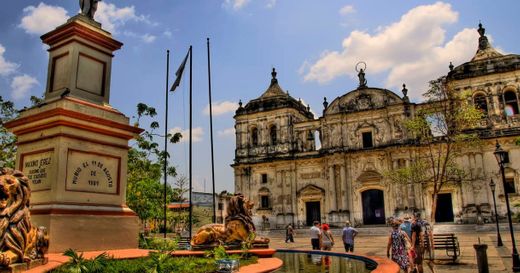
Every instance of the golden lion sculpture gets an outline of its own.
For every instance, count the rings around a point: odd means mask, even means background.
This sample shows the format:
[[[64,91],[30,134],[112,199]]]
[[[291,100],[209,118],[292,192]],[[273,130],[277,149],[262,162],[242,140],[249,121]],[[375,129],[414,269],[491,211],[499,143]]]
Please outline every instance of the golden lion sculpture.
[[[37,228],[31,224],[29,208],[31,191],[29,185],[29,179],[19,171],[15,171],[11,169],[5,168],[0,170],[0,265],[5,267],[13,263],[28,262],[37,259],[42,259],[48,248],[48,236],[44,227]]]
[[[191,244],[194,248],[209,247],[220,245],[229,246],[239,246],[243,242],[251,243],[253,247],[267,247],[269,240],[268,238],[256,238],[255,227],[253,222],[251,209],[253,208],[253,203],[239,193],[230,198],[230,203],[227,210],[227,216],[225,220],[226,224],[210,224],[202,226],[193,237],[191,241]]]

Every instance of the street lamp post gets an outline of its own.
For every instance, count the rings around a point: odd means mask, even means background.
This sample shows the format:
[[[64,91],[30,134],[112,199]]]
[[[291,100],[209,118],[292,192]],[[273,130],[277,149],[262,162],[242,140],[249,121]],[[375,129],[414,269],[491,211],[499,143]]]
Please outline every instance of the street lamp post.
[[[496,184],[493,180],[492,178],[489,184],[489,185],[491,189],[493,197],[494,209],[495,213],[495,217],[497,233],[497,245],[498,247],[503,246],[503,241],[502,243],[501,235],[499,229],[498,215],[497,210],[495,194]]]
[[[496,145],[496,149],[494,153],[495,156],[499,165],[502,177],[505,198],[507,211],[508,220],[512,243],[512,249],[513,253],[512,254],[513,272],[520,272],[520,259],[516,247],[516,242],[514,236],[514,232],[512,222],[510,206],[508,193],[506,189],[505,173],[504,169],[505,159],[507,155],[507,152],[503,150],[497,140]]]

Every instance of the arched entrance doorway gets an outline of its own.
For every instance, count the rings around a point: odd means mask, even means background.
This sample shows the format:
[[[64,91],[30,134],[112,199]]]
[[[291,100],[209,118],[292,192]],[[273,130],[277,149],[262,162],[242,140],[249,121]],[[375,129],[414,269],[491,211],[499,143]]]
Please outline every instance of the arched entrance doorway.
[[[362,192],[363,217],[363,222],[365,225],[380,224],[385,224],[384,199],[384,195],[383,190],[371,189]]]
[[[454,220],[453,208],[452,201],[452,194],[450,193],[442,193],[437,195],[437,206],[435,216],[435,221],[438,222],[453,222]]]
[[[313,221],[322,221],[323,209],[323,203],[325,190],[317,186],[311,184],[306,186],[297,192],[298,204],[299,212],[297,217],[298,221],[297,225],[300,226],[306,225],[308,226],[312,226]]]

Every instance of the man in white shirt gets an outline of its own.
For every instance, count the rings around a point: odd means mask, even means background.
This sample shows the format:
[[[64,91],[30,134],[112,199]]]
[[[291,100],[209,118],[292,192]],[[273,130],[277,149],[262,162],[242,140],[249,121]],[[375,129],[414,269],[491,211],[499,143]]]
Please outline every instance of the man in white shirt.
[[[322,233],[319,227],[320,225],[321,224],[317,221],[315,221],[314,220],[313,225],[310,230],[311,242],[313,251],[314,250],[320,250],[321,243]]]

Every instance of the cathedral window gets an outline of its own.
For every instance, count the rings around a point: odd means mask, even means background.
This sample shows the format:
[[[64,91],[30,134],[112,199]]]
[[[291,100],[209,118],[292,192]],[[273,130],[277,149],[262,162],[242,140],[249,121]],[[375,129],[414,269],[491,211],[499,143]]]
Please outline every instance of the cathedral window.
[[[307,136],[307,140],[312,141],[315,139],[313,132],[314,131],[309,130]]]
[[[267,174],[262,174],[261,177],[261,182],[264,184],[268,182],[268,178]]]
[[[373,146],[372,132],[363,132],[362,135],[363,148],[372,148]]]
[[[251,142],[253,146],[257,146],[258,144],[258,130],[255,126],[253,129],[252,127],[251,134]]]
[[[263,187],[259,190],[258,194],[259,198],[259,209],[271,209],[270,198],[270,192],[268,188],[267,187]]]
[[[487,101],[486,98],[484,94],[478,94],[474,96],[474,103],[475,107],[481,111],[486,117],[488,113]]]
[[[269,208],[269,197],[267,196],[261,196],[261,208],[265,209]]]
[[[506,116],[512,116],[518,114],[519,114],[519,109],[518,104],[517,97],[514,91],[506,91],[504,94],[504,102],[505,106],[504,109]]]
[[[277,130],[276,125],[272,125],[270,128],[270,133],[271,145],[276,145],[277,143]]]

